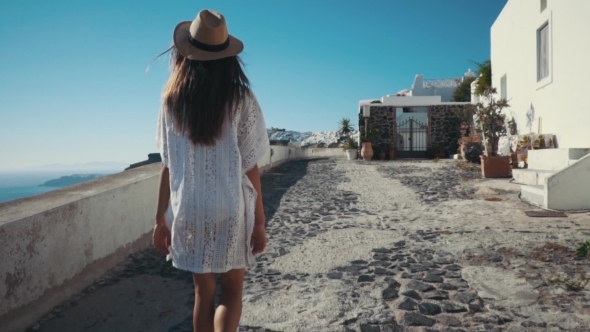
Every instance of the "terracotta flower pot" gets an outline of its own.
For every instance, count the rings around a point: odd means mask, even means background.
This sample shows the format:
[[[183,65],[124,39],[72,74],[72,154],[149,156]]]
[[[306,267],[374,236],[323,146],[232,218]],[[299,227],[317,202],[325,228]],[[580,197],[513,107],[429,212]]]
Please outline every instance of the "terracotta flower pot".
[[[372,147],[371,142],[364,142],[366,143],[362,143],[362,146],[361,155],[363,159],[363,160],[367,161],[372,159],[373,155],[373,151]]]
[[[481,166],[482,174],[484,178],[507,178],[511,176],[511,171],[510,156],[488,157],[484,155],[480,156],[481,162]]]
[[[384,161],[386,156],[386,153],[383,151],[382,150],[379,154],[380,160]]]
[[[389,153],[389,160],[394,160],[395,158],[395,150],[390,150]]]

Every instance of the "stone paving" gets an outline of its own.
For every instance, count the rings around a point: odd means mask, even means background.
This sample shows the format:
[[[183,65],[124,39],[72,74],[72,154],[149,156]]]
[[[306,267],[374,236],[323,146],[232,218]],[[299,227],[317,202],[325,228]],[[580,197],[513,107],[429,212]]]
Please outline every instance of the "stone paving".
[[[573,253],[577,243],[590,238],[590,214],[571,215],[567,218],[528,219],[522,211],[533,209],[517,200],[517,187],[504,180],[484,181],[476,170],[461,170],[451,161],[429,162],[353,162],[342,160],[294,161],[278,167],[263,175],[262,179],[269,240],[267,251],[257,258],[258,266],[247,272],[241,332],[335,331],[350,332],[420,331],[425,332],[496,331],[590,331],[590,292],[583,284],[584,275],[590,277],[587,260],[578,260]],[[191,309],[194,303],[191,274],[174,269],[153,249],[134,255],[83,292],[56,308],[29,330],[48,331],[192,331]]]

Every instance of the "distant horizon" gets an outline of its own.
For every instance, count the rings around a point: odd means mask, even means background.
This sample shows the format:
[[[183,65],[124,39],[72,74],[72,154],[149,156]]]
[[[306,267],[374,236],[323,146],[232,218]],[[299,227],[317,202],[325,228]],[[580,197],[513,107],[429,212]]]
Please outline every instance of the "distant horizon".
[[[89,171],[96,170],[112,171],[121,168],[126,168],[135,163],[147,160],[147,156],[146,159],[132,162],[118,161],[96,161],[86,162],[64,163],[55,163],[27,166],[19,168],[0,168],[0,173],[27,172],[45,172],[49,173],[54,172],[81,171],[85,169]]]

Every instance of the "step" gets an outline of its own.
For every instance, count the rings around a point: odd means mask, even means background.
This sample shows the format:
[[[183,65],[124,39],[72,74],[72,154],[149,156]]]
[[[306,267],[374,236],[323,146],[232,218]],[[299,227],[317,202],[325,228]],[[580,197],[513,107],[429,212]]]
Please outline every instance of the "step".
[[[552,149],[530,150],[528,152],[527,160],[529,168],[533,169],[550,170],[558,171],[570,165],[571,163],[590,153],[590,148],[559,148],[557,149]]]
[[[545,207],[545,189],[544,185],[522,185],[521,188],[521,199],[525,202],[541,207]]]
[[[515,183],[526,185],[545,185],[545,179],[552,175],[558,171],[546,170],[530,169],[516,169],[515,167],[512,171],[513,178]]]

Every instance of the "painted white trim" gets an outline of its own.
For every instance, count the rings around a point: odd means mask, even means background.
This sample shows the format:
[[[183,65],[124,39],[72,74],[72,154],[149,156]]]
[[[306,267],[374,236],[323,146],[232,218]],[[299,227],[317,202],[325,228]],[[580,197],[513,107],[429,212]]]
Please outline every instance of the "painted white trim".
[[[535,56],[535,72],[536,90],[541,89],[553,83],[553,28],[552,11],[547,9],[541,13],[540,17],[537,21],[538,23],[535,32],[536,49]],[[539,47],[539,32],[546,24],[549,31],[548,32],[548,60],[549,74],[544,78],[540,80],[538,79],[539,71],[539,56],[540,52]]]

